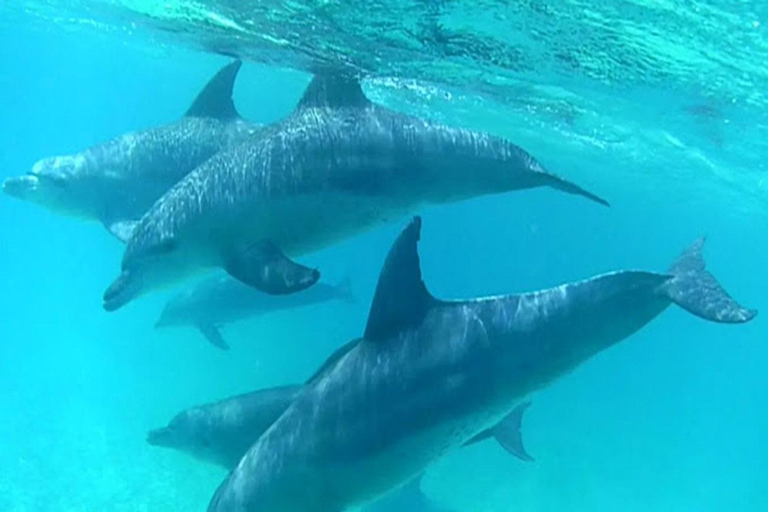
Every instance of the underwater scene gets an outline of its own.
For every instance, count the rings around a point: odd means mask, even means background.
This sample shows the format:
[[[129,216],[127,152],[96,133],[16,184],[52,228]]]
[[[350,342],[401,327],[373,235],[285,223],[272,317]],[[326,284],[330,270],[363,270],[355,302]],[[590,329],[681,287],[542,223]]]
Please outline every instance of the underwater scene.
[[[624,0],[615,2],[460,0],[168,0],[6,0],[0,4],[0,222],[0,511],[427,512],[668,511],[768,511],[768,349],[765,320],[768,298],[768,5],[757,2]]]

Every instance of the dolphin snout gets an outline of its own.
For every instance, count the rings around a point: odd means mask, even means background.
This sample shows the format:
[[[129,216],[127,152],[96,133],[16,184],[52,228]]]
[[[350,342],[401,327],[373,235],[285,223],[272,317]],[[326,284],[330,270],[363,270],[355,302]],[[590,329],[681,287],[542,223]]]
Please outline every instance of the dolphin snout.
[[[168,446],[171,444],[172,436],[172,431],[166,427],[155,429],[148,432],[146,440],[148,444],[155,446]]]
[[[135,298],[138,294],[139,287],[137,282],[128,271],[124,270],[120,275],[106,290],[103,297],[103,306],[106,311],[111,312],[120,308]]]
[[[23,176],[6,179],[3,183],[2,188],[5,193],[14,197],[23,199],[31,192],[35,191],[38,187],[39,183],[39,179],[36,175],[28,174]]]

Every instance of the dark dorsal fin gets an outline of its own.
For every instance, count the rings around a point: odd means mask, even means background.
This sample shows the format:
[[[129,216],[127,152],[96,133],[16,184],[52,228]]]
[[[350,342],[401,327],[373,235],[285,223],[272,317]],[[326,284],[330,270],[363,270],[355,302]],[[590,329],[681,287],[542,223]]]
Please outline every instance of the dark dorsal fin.
[[[423,319],[430,308],[436,301],[429,293],[422,279],[417,245],[420,238],[421,218],[416,216],[401,233],[389,252],[383,266],[372,303],[364,336],[366,340],[383,341],[403,330],[419,324]]]
[[[296,109],[312,108],[366,107],[371,102],[365,97],[358,79],[347,74],[322,71],[315,75],[305,91]]]
[[[234,82],[243,62],[238,59],[219,70],[209,81],[196,98],[184,116],[199,117],[207,117],[225,120],[240,117],[232,101]]]

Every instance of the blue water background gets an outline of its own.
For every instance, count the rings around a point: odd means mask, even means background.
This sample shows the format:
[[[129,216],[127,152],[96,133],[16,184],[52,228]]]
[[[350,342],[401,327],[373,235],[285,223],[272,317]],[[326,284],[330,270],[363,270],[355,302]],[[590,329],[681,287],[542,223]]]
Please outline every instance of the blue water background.
[[[404,219],[305,258],[331,280],[350,275],[359,302],[348,308],[334,303],[226,327],[233,351],[217,352],[190,331],[155,331],[152,327],[167,295],[152,295],[113,315],[101,311],[101,293],[118,272],[121,246],[98,225],[65,218],[4,196],[0,203],[0,510],[10,512],[88,510],[141,511],[203,510],[224,472],[176,453],[147,446],[145,431],[163,424],[183,407],[266,386],[302,381],[337,346],[362,332],[379,266]],[[537,461],[529,465],[511,458],[491,442],[455,452],[429,470],[423,486],[429,496],[456,511],[768,511],[768,352],[764,317],[742,327],[713,325],[672,307],[645,329],[535,396],[523,428],[527,444]],[[711,269],[742,303],[768,312],[766,261],[768,242],[764,211],[734,213],[732,191],[711,189],[694,201],[686,190],[693,182],[662,178],[678,162],[663,162],[642,172],[656,187],[624,179],[617,169],[637,165],[613,155],[567,153],[558,148],[558,140],[516,137],[491,113],[474,111],[470,117],[449,120],[508,136],[542,160],[550,168],[611,199],[611,210],[546,189],[498,196],[425,210],[421,252],[426,282],[437,297],[464,297],[536,289],[618,268],[664,269],[688,243],[704,233],[710,236],[706,252]],[[40,157],[73,152],[127,131],[167,123],[182,114],[202,84],[226,59],[181,49],[136,47],[104,34],[14,26],[0,31],[0,179],[23,173]],[[246,64],[236,85],[235,102],[246,118],[261,122],[275,121],[290,111],[310,77],[302,73]]]

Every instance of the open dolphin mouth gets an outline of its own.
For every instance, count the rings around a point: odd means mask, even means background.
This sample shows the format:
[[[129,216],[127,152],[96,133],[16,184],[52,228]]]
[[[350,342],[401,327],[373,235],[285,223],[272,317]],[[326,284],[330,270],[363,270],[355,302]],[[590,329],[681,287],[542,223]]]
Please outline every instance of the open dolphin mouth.
[[[35,191],[37,189],[40,182],[38,177],[33,174],[27,174],[27,175],[6,179],[2,185],[3,190],[6,194],[23,199],[31,192]]]

